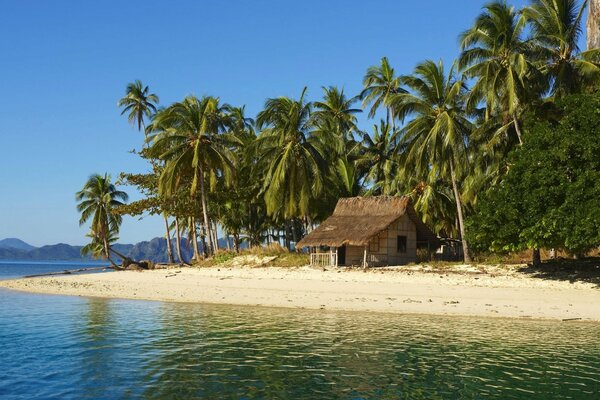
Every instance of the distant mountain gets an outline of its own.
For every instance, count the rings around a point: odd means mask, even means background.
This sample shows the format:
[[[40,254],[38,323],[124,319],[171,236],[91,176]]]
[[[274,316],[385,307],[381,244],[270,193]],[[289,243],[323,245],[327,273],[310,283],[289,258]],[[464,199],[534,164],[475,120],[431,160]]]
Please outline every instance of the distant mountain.
[[[31,247],[28,249],[23,249],[7,246],[6,247],[0,246],[0,259],[7,260],[62,260],[64,261],[91,260],[91,257],[82,257],[80,253],[82,246],[74,246],[61,243],[53,245],[48,245],[37,248],[29,245],[18,239],[3,239],[0,243],[20,243]],[[167,262],[166,246],[167,242],[165,238],[155,238],[149,241],[144,241],[134,245],[130,244],[117,244],[113,245],[114,250],[135,260],[151,260],[157,262]],[[192,251],[188,245],[186,239],[182,239],[181,243],[182,253],[187,262],[191,259]],[[176,240],[172,239],[174,257],[177,259]],[[118,258],[119,257],[115,257],[115,262]]]
[[[9,249],[9,248],[27,251],[35,249],[35,246],[33,246],[19,239],[15,238],[5,238],[7,239],[0,240],[0,249]]]

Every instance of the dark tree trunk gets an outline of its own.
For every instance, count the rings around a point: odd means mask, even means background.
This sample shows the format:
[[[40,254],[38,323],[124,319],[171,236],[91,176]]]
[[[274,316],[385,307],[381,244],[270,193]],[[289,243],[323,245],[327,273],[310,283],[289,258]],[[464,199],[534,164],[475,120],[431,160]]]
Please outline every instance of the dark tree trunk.
[[[238,232],[234,232],[233,236],[234,244],[234,249],[236,253],[239,253],[240,247],[240,241],[239,234]]]
[[[532,252],[532,263],[534,267],[539,267],[541,264],[541,258],[540,249],[533,249]]]

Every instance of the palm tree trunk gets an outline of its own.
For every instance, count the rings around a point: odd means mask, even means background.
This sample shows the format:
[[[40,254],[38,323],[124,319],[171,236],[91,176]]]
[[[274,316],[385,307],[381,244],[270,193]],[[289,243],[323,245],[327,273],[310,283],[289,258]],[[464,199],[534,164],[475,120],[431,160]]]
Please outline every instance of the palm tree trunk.
[[[465,231],[463,213],[462,204],[459,193],[452,159],[450,162],[451,177],[454,195],[457,209],[457,213],[459,225],[459,229],[460,233],[463,251],[464,261],[470,264],[471,260],[469,249],[465,236]]]
[[[181,239],[179,225],[178,221],[178,217],[175,217],[176,241],[177,239],[176,247],[177,253],[179,260],[180,263],[184,263],[185,264],[186,262],[182,255],[181,246]]]
[[[190,228],[190,233],[192,237],[192,242],[194,254],[194,260],[196,261],[200,261],[200,257],[197,238],[196,226],[194,218],[192,218],[192,222]]]
[[[298,241],[296,229],[296,220],[292,220],[291,226],[292,234],[292,238],[294,242],[294,247]],[[290,247],[291,249],[291,244]]]
[[[240,243],[239,234],[238,232],[234,232],[233,236],[234,244],[234,248],[236,253],[239,253],[240,247]]]
[[[226,242],[226,247],[228,251],[232,251],[231,250],[230,235],[228,231],[225,236]]]
[[[104,248],[105,256],[111,264],[113,267],[117,267],[116,263],[111,259],[110,254],[110,247],[106,238],[105,236],[103,239],[103,246]]]
[[[215,251],[216,253],[219,249],[218,236],[218,226],[216,221],[213,221],[213,225],[211,226],[212,230],[213,238],[213,244],[214,244],[213,248]]]
[[[200,163],[199,170],[200,177],[201,193],[201,199],[204,227],[206,228],[210,241],[210,236],[211,232],[210,225],[208,217],[208,207],[206,199],[205,185],[203,169],[202,165]],[[213,251],[213,249],[211,248],[209,252],[210,255]]]
[[[392,109],[388,107],[388,109],[391,119],[392,129],[392,133],[394,132],[396,128],[395,125],[395,120],[394,113]]]
[[[515,130],[516,131],[519,142],[520,146],[521,145],[523,144],[522,135],[519,122],[515,113],[514,115],[513,113],[513,119]]]
[[[169,263],[174,263],[173,255],[172,251],[172,247],[168,217],[165,215],[163,215],[164,220],[166,229],[166,238],[167,242],[166,249]]]

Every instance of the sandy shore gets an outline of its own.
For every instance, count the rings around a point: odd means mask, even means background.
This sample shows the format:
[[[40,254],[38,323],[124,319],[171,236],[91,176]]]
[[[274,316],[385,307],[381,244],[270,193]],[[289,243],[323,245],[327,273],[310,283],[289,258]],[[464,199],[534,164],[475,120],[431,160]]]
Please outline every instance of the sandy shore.
[[[547,280],[514,274],[479,273],[475,271],[463,274],[386,269],[358,270],[318,270],[307,267],[291,268],[214,268],[180,268],[139,272],[131,271],[97,274],[57,276],[0,281],[0,287],[38,293],[116,298],[263,306],[359,311],[527,318],[600,320],[600,289],[588,283]]]

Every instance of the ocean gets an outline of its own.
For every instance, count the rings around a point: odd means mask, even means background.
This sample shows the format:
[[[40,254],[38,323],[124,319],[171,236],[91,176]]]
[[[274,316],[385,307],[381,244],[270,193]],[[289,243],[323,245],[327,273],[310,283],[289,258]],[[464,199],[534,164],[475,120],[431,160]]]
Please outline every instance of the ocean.
[[[0,399],[439,399],[600,399],[600,324],[595,323],[361,313],[154,302],[29,294],[0,289]],[[82,263],[23,263],[0,262],[0,279],[81,267]]]

